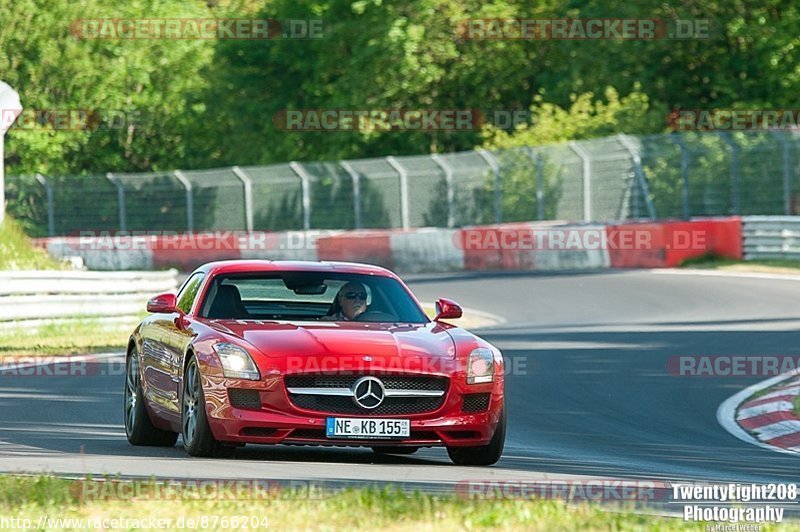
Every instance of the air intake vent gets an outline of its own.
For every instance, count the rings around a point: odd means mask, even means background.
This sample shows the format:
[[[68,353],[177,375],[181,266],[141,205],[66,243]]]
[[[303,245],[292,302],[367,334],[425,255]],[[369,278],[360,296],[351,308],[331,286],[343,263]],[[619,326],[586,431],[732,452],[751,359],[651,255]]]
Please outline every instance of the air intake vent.
[[[471,394],[465,395],[463,399],[462,412],[467,413],[474,413],[486,411],[489,407],[490,395],[489,393],[479,393],[477,394]]]
[[[262,405],[261,406],[260,394],[258,390],[240,389],[229,389],[228,392],[231,404],[234,408],[251,409],[260,409]]]

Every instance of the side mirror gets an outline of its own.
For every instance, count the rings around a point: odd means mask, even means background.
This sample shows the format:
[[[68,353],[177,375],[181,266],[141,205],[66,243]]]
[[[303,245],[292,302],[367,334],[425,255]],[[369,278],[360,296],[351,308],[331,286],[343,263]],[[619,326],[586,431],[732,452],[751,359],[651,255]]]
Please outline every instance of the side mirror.
[[[463,312],[461,307],[455,302],[449,299],[441,298],[435,303],[436,316],[433,321],[438,321],[444,319],[456,319],[462,317]]]
[[[175,294],[170,293],[166,293],[155,296],[147,302],[147,312],[152,313],[172,313],[177,311],[177,299]]]

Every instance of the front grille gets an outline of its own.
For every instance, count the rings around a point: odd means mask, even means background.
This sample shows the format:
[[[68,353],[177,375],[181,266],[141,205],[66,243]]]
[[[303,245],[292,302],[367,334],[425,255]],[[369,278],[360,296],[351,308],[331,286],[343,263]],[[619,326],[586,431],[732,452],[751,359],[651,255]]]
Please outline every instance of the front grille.
[[[259,390],[238,389],[232,388],[228,390],[231,405],[237,408],[252,409],[259,409],[262,407]]]
[[[291,401],[296,407],[313,411],[338,414],[373,415],[407,415],[427,413],[437,410],[444,402],[449,381],[446,377],[409,375],[373,375],[381,380],[386,390],[411,390],[440,391],[443,395],[436,397],[386,397],[381,405],[373,409],[366,409],[356,404],[351,397],[343,396],[312,395],[295,393],[288,394]],[[304,374],[285,376],[285,384],[287,388],[351,388],[356,381],[365,375],[357,374],[339,374],[333,375]]]
[[[381,415],[404,415],[426,413],[437,409],[444,403],[444,396],[438,397],[416,397],[412,398],[394,397],[387,397],[382,404],[373,409],[365,409],[357,405],[350,397],[334,396],[324,396],[289,394],[291,401],[299,408],[316,411],[340,414]]]
[[[468,394],[463,397],[462,412],[469,413],[483,412],[489,408],[490,393],[478,393],[476,394]]]
[[[407,376],[385,375],[373,375],[382,381],[387,389],[392,389],[438,391],[446,391],[448,379],[444,377],[428,376]],[[285,377],[285,383],[287,387],[298,388],[350,388],[362,375],[349,375],[345,374],[329,375],[291,375]]]

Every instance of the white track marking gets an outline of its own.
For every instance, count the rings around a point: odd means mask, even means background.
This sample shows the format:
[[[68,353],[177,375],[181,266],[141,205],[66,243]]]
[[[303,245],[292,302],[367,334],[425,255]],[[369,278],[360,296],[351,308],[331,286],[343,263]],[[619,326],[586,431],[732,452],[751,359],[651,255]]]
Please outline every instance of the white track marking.
[[[761,382],[755,384],[735,394],[723,402],[719,407],[717,411],[717,419],[721,426],[728,432],[735,437],[750,444],[775,452],[797,456],[798,452],[790,450],[776,447],[759,441],[742,428],[736,421],[736,411],[737,407],[757,392],[774,385],[798,374],[797,370],[785,374],[776,376]]]
[[[790,434],[800,432],[800,421],[787,420],[759,427],[754,429],[763,440],[769,440]]]
[[[737,419],[742,420],[752,418],[761,415],[775,412],[792,411],[793,409],[793,403],[786,401],[775,401],[747,408],[741,409],[738,414]]]
[[[724,271],[710,270],[688,269],[675,269],[667,268],[665,269],[655,269],[645,270],[652,273],[664,275],[686,275],[705,276],[728,277],[740,277],[757,279],[784,280],[800,281],[800,271],[796,274],[784,274],[757,272],[746,272]]]

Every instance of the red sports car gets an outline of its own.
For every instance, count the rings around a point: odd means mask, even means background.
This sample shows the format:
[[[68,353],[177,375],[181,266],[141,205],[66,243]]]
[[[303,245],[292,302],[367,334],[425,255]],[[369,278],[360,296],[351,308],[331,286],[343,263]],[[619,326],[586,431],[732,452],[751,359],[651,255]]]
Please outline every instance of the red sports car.
[[[437,317],[431,322],[410,290],[394,273],[380,267],[350,263],[318,262],[225,261],[206,264],[190,274],[177,294],[160,294],[147,303],[149,315],[134,331],[128,344],[124,401],[125,427],[128,441],[134,445],[173,446],[180,433],[185,450],[192,456],[226,456],[246,443],[354,446],[370,447],[376,453],[411,454],[421,447],[445,446],[452,461],[460,465],[489,465],[498,461],[503,451],[506,424],[502,353],[486,341],[443,320],[459,318],[463,310],[454,302],[441,298],[436,304]]]

